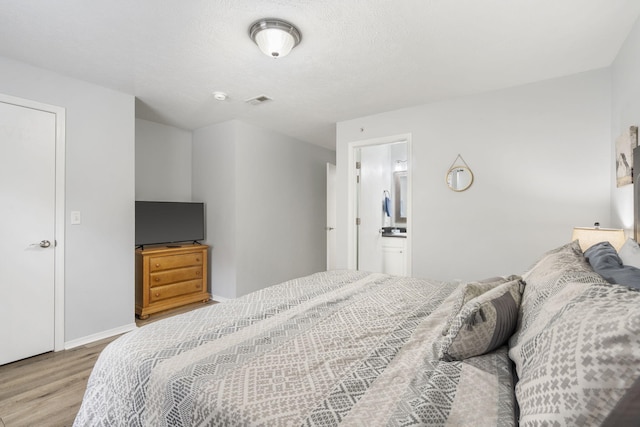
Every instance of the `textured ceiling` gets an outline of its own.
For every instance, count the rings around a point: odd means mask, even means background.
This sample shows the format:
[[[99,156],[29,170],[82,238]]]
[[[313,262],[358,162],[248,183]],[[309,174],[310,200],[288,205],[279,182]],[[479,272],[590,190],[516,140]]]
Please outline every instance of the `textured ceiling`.
[[[135,95],[137,117],[190,130],[235,118],[326,147],[335,148],[335,122],[438,100],[508,87],[609,66],[640,13],[640,0],[99,0],[0,0],[0,55]],[[262,17],[278,17],[292,22],[302,31],[302,42],[289,56],[275,60],[263,55],[248,37],[249,24]],[[274,100],[254,107],[243,101],[261,94]],[[224,102],[213,100],[212,91],[225,91],[230,97]]]

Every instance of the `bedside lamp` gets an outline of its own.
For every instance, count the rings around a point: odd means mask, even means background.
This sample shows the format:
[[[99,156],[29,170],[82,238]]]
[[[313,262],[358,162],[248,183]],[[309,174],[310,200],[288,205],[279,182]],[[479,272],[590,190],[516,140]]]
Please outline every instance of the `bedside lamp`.
[[[595,223],[593,227],[574,227],[572,237],[572,241],[578,239],[581,248],[584,253],[589,247],[601,242],[608,241],[618,252],[625,242],[625,235],[623,229],[614,229],[600,228],[599,223]]]

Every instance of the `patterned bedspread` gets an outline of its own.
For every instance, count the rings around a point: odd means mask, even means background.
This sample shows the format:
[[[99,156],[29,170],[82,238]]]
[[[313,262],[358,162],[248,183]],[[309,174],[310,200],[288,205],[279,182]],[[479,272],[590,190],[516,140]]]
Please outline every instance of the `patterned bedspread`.
[[[461,362],[438,362],[433,342],[441,335],[444,322],[451,311],[457,284],[351,271],[330,271],[286,282],[240,298],[153,323],[120,337],[105,349],[94,367],[75,426],[329,426],[338,424],[348,426],[473,425],[514,426],[514,399],[511,367],[506,348]]]

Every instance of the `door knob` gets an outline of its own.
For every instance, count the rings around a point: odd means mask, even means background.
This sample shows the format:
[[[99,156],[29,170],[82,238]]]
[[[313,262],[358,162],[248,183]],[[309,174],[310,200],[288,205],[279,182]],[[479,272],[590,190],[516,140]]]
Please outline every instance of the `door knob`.
[[[38,243],[31,244],[30,246],[39,246],[43,248],[47,248],[51,246],[51,242],[47,240],[43,240]]]

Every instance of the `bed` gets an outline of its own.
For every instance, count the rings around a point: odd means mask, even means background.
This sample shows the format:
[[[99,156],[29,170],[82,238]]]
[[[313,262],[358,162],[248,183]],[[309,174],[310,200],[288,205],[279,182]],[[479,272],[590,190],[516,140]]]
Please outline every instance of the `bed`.
[[[293,280],[235,299],[150,324],[116,339],[102,353],[93,370],[75,426],[334,426],[472,425],[476,426],[551,425],[625,425],[619,423],[640,420],[634,401],[640,392],[640,294],[635,290],[605,281],[586,261],[576,241],[547,252],[524,274],[462,283],[446,282],[352,271],[328,271]]]

